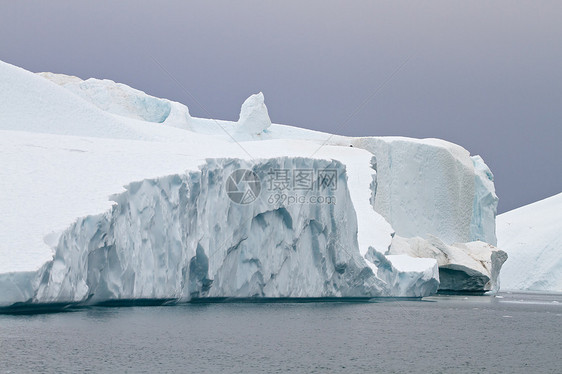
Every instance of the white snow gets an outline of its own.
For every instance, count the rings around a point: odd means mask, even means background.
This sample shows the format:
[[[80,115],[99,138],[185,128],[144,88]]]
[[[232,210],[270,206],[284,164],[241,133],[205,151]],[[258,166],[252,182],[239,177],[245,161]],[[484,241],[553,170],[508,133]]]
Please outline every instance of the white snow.
[[[485,165],[459,146],[433,139],[419,140],[403,138],[348,138],[271,123],[262,93],[250,96],[242,106],[239,122],[192,118],[184,105],[154,97],[113,81],[79,78],[47,73],[36,75],[0,61],[0,228],[0,304],[5,305],[18,301],[55,302],[147,297],[188,299],[194,296],[424,296],[436,291],[439,277],[436,259],[386,255],[394,232],[406,236],[437,236],[444,241],[469,242],[475,234],[495,241],[492,227],[495,204],[491,179],[487,177]],[[329,166],[338,172],[338,188],[330,193],[338,199],[335,205],[270,203],[262,198],[246,207],[233,204],[226,196],[224,181],[236,166],[262,172],[262,189],[267,168],[321,169]]]
[[[500,277],[502,289],[515,290],[551,291],[562,292],[562,193],[499,215],[497,219],[497,225],[498,247],[507,252],[509,257],[504,266]]]

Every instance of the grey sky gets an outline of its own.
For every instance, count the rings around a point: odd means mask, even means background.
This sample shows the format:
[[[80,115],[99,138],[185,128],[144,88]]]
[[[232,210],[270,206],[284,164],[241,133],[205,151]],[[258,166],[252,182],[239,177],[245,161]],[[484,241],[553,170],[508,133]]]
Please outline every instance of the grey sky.
[[[109,78],[159,96],[185,103],[193,116],[208,117],[237,120],[242,101],[253,92],[264,91],[271,119],[276,122],[347,135],[395,135],[442,138],[462,145],[472,153],[482,155],[495,174],[501,212],[562,192],[562,1],[516,2],[512,1],[478,2],[444,1],[411,2],[255,1],[186,2],[110,1],[2,1],[0,5],[0,59],[33,71],[51,71],[87,77]],[[411,59],[388,85],[342,127],[342,123],[409,55]],[[158,60],[207,110],[200,108],[151,58]]]

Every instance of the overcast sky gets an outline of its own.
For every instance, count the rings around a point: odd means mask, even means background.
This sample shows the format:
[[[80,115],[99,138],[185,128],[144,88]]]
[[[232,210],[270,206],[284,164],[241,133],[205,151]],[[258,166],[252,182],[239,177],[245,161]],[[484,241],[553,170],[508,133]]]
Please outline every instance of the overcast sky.
[[[501,212],[562,192],[562,1],[428,1],[424,2],[242,1],[152,2],[151,1],[1,1],[0,6],[0,59],[32,71],[49,71],[87,77],[107,78],[124,83],[153,95],[179,101],[187,105],[194,116],[237,120],[241,104],[249,94],[263,91],[272,121],[346,135],[393,135],[442,138],[454,142],[483,157],[494,173]],[[385,84],[349,121],[345,121],[363,101]],[[157,63],[165,67],[180,84],[170,78]],[[184,86],[202,106],[198,105],[180,86]]]

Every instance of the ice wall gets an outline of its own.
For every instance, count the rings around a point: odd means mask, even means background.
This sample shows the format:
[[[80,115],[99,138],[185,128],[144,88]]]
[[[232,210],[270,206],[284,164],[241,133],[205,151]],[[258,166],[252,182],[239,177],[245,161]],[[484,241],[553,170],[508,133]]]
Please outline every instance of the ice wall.
[[[131,183],[124,193],[114,196],[115,206],[105,214],[81,218],[60,236],[53,261],[46,265],[36,277],[37,289],[32,302],[95,302],[118,299],[160,299],[169,298],[185,300],[195,297],[312,297],[421,296],[435,291],[437,283],[435,276],[423,271],[406,276],[395,267],[387,269],[384,281],[375,275],[376,268],[360,255],[357,242],[357,219],[347,186],[345,168],[339,161],[281,158],[264,161],[256,165],[236,160],[210,160],[200,171]],[[330,168],[338,170],[338,189],[324,192],[337,200],[337,204],[272,204],[264,193],[252,204],[240,205],[231,201],[225,191],[225,179],[236,169],[250,168],[259,175],[264,175],[272,168]],[[401,287],[389,283],[399,281]]]

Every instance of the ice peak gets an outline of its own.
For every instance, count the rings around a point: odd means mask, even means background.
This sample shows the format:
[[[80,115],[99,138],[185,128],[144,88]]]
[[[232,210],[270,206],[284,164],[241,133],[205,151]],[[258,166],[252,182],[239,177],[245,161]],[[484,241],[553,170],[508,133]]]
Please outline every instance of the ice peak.
[[[259,94],[254,94],[247,98],[242,105],[238,122],[238,131],[253,134],[260,134],[271,125],[271,121],[268,112],[267,108],[264,102],[264,96],[262,92],[257,93]]]

